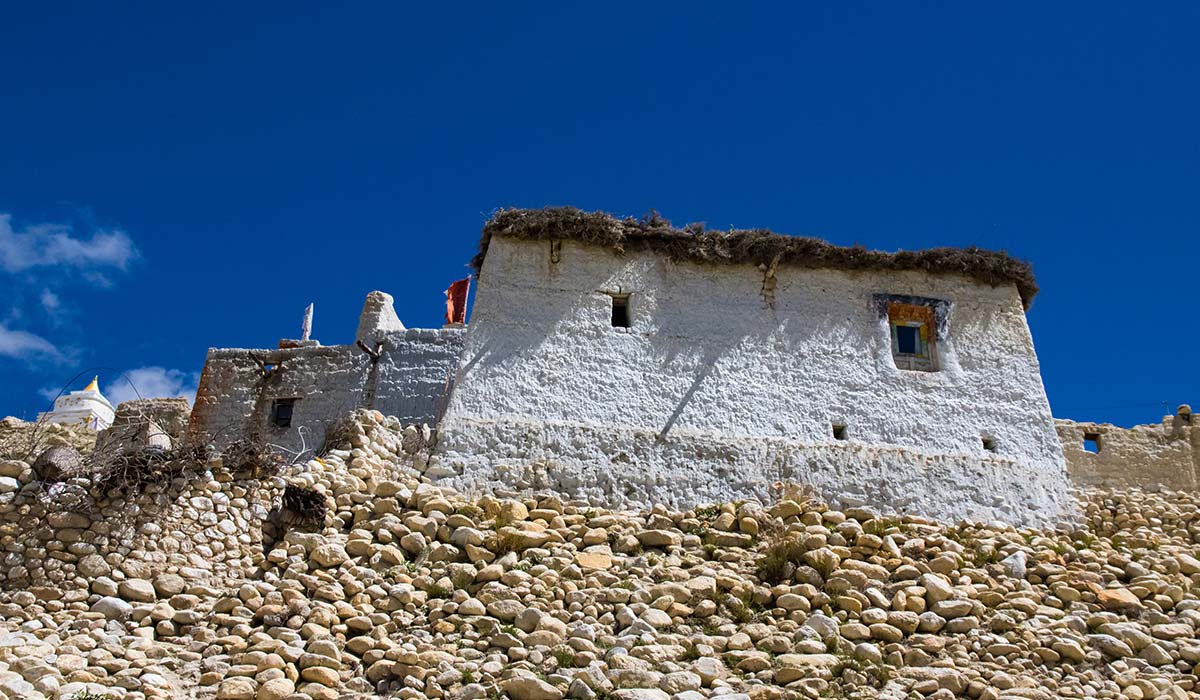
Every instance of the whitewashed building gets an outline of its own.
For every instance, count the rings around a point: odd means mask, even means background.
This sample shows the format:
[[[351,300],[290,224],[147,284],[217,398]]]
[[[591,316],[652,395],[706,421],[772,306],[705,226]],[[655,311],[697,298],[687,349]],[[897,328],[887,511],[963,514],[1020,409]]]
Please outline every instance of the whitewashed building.
[[[755,231],[721,233],[674,229],[661,220],[630,221],[568,209],[501,211],[483,230],[476,301],[450,401],[439,426],[438,450],[429,474],[466,489],[514,488],[547,489],[609,505],[662,502],[685,505],[749,497],[771,498],[779,484],[806,483],[837,503],[876,505],[943,518],[995,518],[1028,523],[1051,522],[1069,507],[1066,469],[1024,311],[1037,289],[1028,265],[1000,253],[965,248],[889,254]]]
[[[70,392],[55,399],[53,411],[43,412],[38,415],[37,421],[87,427],[96,430],[103,430],[112,424],[115,413],[114,406],[100,393],[98,385],[98,376],[94,378],[83,390]]]

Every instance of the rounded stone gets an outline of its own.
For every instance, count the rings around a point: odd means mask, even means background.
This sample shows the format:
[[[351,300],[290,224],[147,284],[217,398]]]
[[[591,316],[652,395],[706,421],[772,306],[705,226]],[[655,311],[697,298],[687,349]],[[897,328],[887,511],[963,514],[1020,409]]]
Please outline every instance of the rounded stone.
[[[276,678],[265,682],[259,687],[256,700],[282,700],[294,694],[295,690],[295,684],[290,680],[286,678]]]
[[[257,684],[253,679],[242,677],[237,677],[233,678],[229,678],[221,682],[216,694],[217,700],[256,700],[257,690]]]

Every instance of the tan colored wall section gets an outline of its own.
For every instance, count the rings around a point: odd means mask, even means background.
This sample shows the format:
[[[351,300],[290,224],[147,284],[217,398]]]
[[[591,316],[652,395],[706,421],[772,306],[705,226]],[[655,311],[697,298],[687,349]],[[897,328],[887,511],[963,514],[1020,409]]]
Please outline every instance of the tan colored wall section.
[[[1190,423],[1179,416],[1166,416],[1161,424],[1142,425],[1127,429],[1109,424],[1085,423],[1056,419],[1056,429],[1060,438],[1072,481],[1079,486],[1113,486],[1164,487],[1172,489],[1194,490],[1200,482],[1200,429],[1194,416]],[[1085,436],[1089,434],[1099,435],[1100,452],[1092,453],[1084,449]]]

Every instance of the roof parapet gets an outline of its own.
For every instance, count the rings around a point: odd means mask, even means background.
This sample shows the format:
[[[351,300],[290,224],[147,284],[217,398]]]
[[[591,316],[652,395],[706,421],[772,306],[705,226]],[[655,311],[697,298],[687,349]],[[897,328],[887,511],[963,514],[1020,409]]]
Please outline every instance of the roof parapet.
[[[356,334],[356,341],[371,344],[378,342],[380,335],[387,332],[407,330],[394,310],[393,296],[381,291],[372,291],[367,295]]]

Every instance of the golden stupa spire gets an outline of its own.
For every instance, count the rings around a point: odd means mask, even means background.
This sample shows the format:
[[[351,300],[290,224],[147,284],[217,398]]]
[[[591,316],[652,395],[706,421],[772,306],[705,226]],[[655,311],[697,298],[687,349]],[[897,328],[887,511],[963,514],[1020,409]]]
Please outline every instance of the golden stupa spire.
[[[83,391],[99,391],[98,386],[98,375],[93,377],[93,380],[89,384]]]

